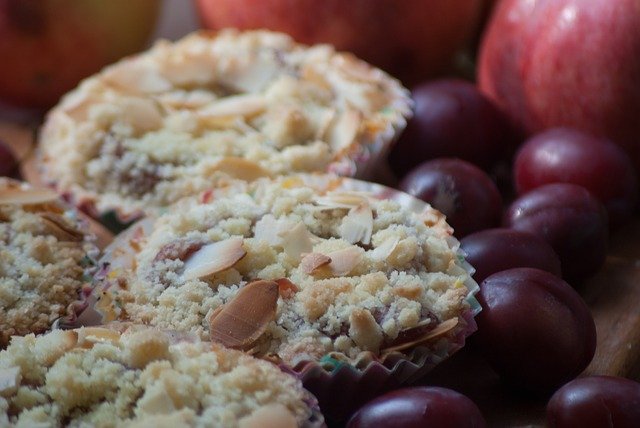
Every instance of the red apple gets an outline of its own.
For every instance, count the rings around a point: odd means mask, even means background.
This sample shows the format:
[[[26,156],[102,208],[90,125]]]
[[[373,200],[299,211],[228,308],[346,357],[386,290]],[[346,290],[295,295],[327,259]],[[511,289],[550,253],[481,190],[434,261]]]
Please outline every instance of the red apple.
[[[209,28],[235,27],[243,29],[264,28],[285,32],[302,43],[331,43],[341,50],[351,51],[360,57],[402,78],[406,83],[414,83],[443,71],[451,62],[453,55],[476,32],[483,0],[254,0],[197,0],[203,24]]]
[[[636,164],[640,165],[640,29],[640,0],[502,0],[496,9],[482,43],[479,60],[478,80],[481,89],[495,100],[530,132],[557,126],[570,126],[599,136],[608,137],[622,146],[629,152]]]
[[[2,62],[0,69],[0,99],[15,105],[46,108],[54,104],[62,94],[73,88],[81,79],[96,72],[106,65],[124,56],[135,52],[144,47],[154,27],[160,4],[158,0],[0,0],[0,58]]]

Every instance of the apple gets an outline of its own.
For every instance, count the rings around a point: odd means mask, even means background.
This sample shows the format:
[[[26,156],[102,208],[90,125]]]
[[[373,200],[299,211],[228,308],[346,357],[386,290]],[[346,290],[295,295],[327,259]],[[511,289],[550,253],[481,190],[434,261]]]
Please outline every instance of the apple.
[[[339,50],[349,51],[399,77],[407,84],[415,83],[442,72],[451,64],[454,55],[474,34],[479,24],[483,0],[253,0],[197,0],[198,9],[204,26],[213,29],[232,27],[243,29],[266,28],[287,33],[300,42],[309,44],[328,43],[335,45]]]
[[[627,150],[637,166],[640,166],[640,2],[635,0],[501,0],[493,15],[480,49],[478,75],[479,86],[530,133],[557,126],[569,126],[597,136],[609,138]]]
[[[154,28],[160,5],[160,0],[0,0],[0,56],[2,63],[0,70],[0,99],[14,105],[29,107],[46,108],[54,105],[61,95],[74,87],[81,79],[98,71],[104,66],[143,48]]]

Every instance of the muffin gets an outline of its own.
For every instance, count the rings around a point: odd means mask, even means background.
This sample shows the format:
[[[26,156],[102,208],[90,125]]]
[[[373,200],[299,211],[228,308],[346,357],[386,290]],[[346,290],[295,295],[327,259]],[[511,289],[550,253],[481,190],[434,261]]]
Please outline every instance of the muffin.
[[[158,218],[144,220],[116,239],[101,262],[100,284],[96,286],[96,308],[105,321],[126,320],[193,333],[201,337],[301,371],[310,361],[328,372],[343,366],[365,371],[373,363],[388,363],[388,368],[396,367],[400,358],[416,365],[403,376],[415,375],[426,365],[431,366],[462,346],[465,337],[476,328],[472,318],[478,307],[473,295],[478,289],[442,215],[431,207],[403,193],[385,187],[351,179],[328,176],[302,175],[235,185],[206,192]]]
[[[411,114],[411,102],[408,92],[394,78],[346,53],[338,53],[329,45],[307,46],[298,44],[285,34],[263,31],[240,32],[224,30],[218,33],[194,33],[174,43],[160,41],[149,51],[123,60],[84,81],[49,113],[40,138],[41,164],[44,178],[84,208],[98,215],[114,211],[124,220],[160,211],[185,195],[194,195],[230,177],[250,180],[301,172],[331,171],[340,175],[366,177],[375,170]]]
[[[14,337],[8,348],[0,353],[0,426],[17,426],[168,427],[323,427],[322,417],[316,409],[313,397],[303,389],[300,381],[269,363],[219,345],[199,341],[193,337],[136,325],[125,325],[120,328],[89,327],[72,330],[56,330],[41,336]]]
[[[77,212],[66,205],[53,190],[37,188],[10,179],[0,178],[0,350],[8,343],[10,336],[45,332],[60,317],[74,318],[85,305],[91,270],[95,265],[97,250],[93,244],[93,237],[89,232],[87,224],[77,217]]]

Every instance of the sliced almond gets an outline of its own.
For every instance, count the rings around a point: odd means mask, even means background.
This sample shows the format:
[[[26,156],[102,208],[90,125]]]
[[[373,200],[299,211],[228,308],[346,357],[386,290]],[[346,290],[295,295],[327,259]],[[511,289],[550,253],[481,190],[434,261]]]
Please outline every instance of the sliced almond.
[[[300,266],[303,272],[308,274],[312,274],[319,268],[327,265],[332,262],[332,259],[326,255],[319,253],[309,253],[302,256]]]
[[[110,67],[103,72],[103,78],[108,84],[133,93],[161,93],[169,91],[172,87],[171,83],[152,67],[139,61],[126,61]]]
[[[329,253],[328,255],[332,261],[327,266],[333,276],[344,276],[350,273],[360,262],[363,256],[364,250],[355,246],[351,246],[340,250]]]
[[[356,138],[359,132],[362,121],[361,113],[352,109],[347,109],[343,114],[337,117],[329,131],[328,140],[334,153],[340,153],[349,148]]]
[[[0,368],[0,397],[8,398],[16,392],[19,386],[22,379],[21,371],[20,367],[16,366],[5,368]]]
[[[42,204],[54,201],[60,197],[52,190],[44,188],[35,188],[27,187],[29,188],[17,187],[0,188],[0,204],[23,205],[29,205]]]
[[[185,261],[182,279],[186,281],[200,278],[204,278],[232,267],[247,254],[243,247],[243,238],[239,237],[233,237],[228,239],[210,244],[204,246],[194,253]]]
[[[373,227],[373,212],[369,204],[365,203],[351,209],[347,215],[343,219],[339,228],[340,236],[349,243],[354,244],[361,242],[366,245],[370,243]]]
[[[398,352],[424,344],[430,341],[441,337],[449,332],[457,326],[459,322],[458,318],[452,318],[441,323],[431,330],[426,332],[423,336],[411,341],[387,348],[382,351],[383,356],[394,352]]]
[[[358,192],[331,192],[323,196],[315,198],[314,202],[321,207],[328,209],[334,209],[339,208],[350,209],[364,204],[368,204],[368,198],[366,194]]]
[[[280,278],[275,280],[278,285],[279,289],[279,293],[281,297],[287,299],[293,297],[294,294],[299,291],[299,287],[295,283],[291,282],[288,278]]]
[[[229,348],[245,350],[251,349],[254,344],[266,330],[269,323],[275,319],[279,294],[278,282],[259,280],[250,283],[241,288],[234,298],[223,306],[222,310],[211,315],[209,322],[210,341],[218,342]]]
[[[252,59],[244,63],[236,63],[233,71],[229,73],[224,73],[219,76],[220,83],[226,87],[229,87],[238,92],[251,93],[257,93],[262,91],[273,81],[279,76],[282,71],[282,67],[277,63],[274,57],[268,57],[264,56],[259,58],[249,57]]]
[[[47,230],[61,242],[80,242],[84,240],[84,234],[75,228],[63,217],[53,213],[45,212],[39,214],[47,228]]]
[[[95,344],[102,343],[110,343],[115,344],[119,342],[121,336],[119,332],[111,329],[100,327],[84,327],[77,330],[78,336],[77,345],[83,348],[92,348]]]
[[[295,260],[300,260],[301,255],[304,253],[309,253],[313,250],[312,235],[308,230],[303,222],[298,222],[293,228],[279,234],[282,238],[282,245],[286,254]]]
[[[382,244],[375,248],[370,252],[370,256],[372,260],[379,261],[385,261],[393,252],[397,246],[400,241],[399,237],[391,237],[386,239]]]
[[[362,349],[377,352],[383,339],[383,335],[382,330],[369,310],[361,308],[356,308],[349,314],[349,321],[350,325],[349,330],[349,335],[358,346]]]
[[[278,403],[274,403],[272,404],[264,405],[258,408],[249,415],[238,420],[238,428],[295,428],[299,426],[298,422],[294,414],[282,404]]]
[[[254,233],[254,237],[256,240],[263,241],[272,246],[277,246],[282,244],[284,234],[292,229],[293,222],[285,219],[276,219],[272,214],[266,214],[255,224]]]
[[[225,157],[207,171],[211,174],[217,172],[221,172],[238,179],[246,181],[253,181],[263,177],[270,177],[271,173],[256,163],[246,159],[237,157]]]
[[[264,111],[267,105],[265,98],[261,95],[249,94],[242,94],[221,99],[208,107],[197,112],[201,117],[206,118],[246,117],[245,118],[254,116]]]
[[[158,129],[162,124],[163,118],[157,104],[152,100],[133,97],[130,97],[122,102],[122,121],[131,125],[136,129],[143,132],[148,132]]]

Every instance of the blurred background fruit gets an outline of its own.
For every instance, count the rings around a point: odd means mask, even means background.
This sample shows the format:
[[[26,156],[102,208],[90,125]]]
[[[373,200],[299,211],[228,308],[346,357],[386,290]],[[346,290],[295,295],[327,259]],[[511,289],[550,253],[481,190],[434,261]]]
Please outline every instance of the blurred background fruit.
[[[17,177],[19,168],[18,162],[15,155],[12,150],[7,144],[0,140],[0,177]]]
[[[516,157],[514,164],[514,181],[519,195],[545,184],[556,183],[571,183],[585,187],[605,205],[611,226],[619,226],[631,218],[638,199],[638,180],[631,161],[625,152],[618,146],[606,139],[600,138],[569,128],[554,128],[533,136],[523,144]]]
[[[28,107],[47,108],[56,103],[60,96],[77,85],[80,80],[122,57],[144,48],[154,28],[160,4],[159,0],[9,0],[0,0],[0,56],[3,60],[0,76],[0,100],[15,105]]]
[[[400,178],[412,168],[425,161],[439,157],[456,157],[476,164],[484,169],[488,169],[496,164],[498,160],[508,158],[515,146],[515,133],[506,115],[496,107],[492,101],[479,91],[473,83],[458,79],[442,79],[423,83],[413,88],[412,97],[415,102],[415,113],[408,126],[391,152],[389,162],[394,173]]]
[[[640,2],[633,0],[501,0],[485,33],[479,56],[478,80],[481,89],[492,98],[531,133],[555,126],[571,126],[598,136],[607,137],[627,150],[636,166],[640,165],[640,54]]]
[[[349,51],[399,77],[407,84],[414,83],[442,72],[450,67],[455,53],[464,46],[477,31],[483,0],[320,0],[196,0],[204,27],[211,28],[235,27],[240,29],[265,28],[288,33],[298,41],[309,44],[318,43],[331,43],[341,50]]]

